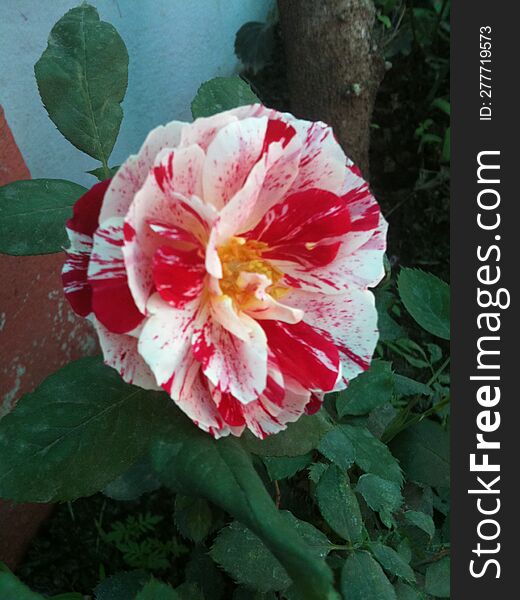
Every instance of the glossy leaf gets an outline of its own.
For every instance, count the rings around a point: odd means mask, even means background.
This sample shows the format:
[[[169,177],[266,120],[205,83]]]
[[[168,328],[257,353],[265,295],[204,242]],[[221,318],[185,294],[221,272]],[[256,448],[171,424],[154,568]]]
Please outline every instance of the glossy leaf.
[[[25,395],[17,404],[14,410],[0,421],[0,497],[17,501],[49,502],[59,500],[70,500],[96,493],[131,466],[152,440],[167,423],[173,423],[179,412],[164,393],[150,392],[124,383],[116,371],[104,365],[99,357],[81,359],[68,365],[46,379],[35,392]]]
[[[380,566],[368,553],[361,551],[357,551],[350,554],[345,563],[341,575],[341,588],[345,600],[396,600],[396,595],[394,589]]]
[[[352,542],[357,542],[361,540],[363,524],[358,502],[345,473],[335,465],[330,465],[320,479],[316,487],[316,498],[322,515],[332,529],[345,540]]]
[[[279,512],[254,468],[250,456],[236,439],[227,438],[216,441],[186,421],[183,428],[176,427],[170,441],[156,442],[152,452],[155,467],[165,484],[186,494],[203,497],[224,509],[257,535],[284,567],[291,578],[300,589],[302,600],[321,600],[329,591],[332,581],[331,572],[322,560],[318,560],[305,544],[297,530]]]
[[[447,340],[450,338],[450,292],[447,284],[432,274],[416,269],[401,269],[398,280],[398,287],[400,296],[407,310],[421,327],[432,334]]]
[[[67,243],[65,222],[72,214],[72,207],[76,200],[87,191],[84,187],[66,180],[41,179],[19,181],[0,187],[0,253],[20,256],[60,252]]]
[[[48,45],[34,68],[41,99],[50,117],[60,132],[75,146],[90,156],[101,161],[106,167],[118,134],[123,115],[121,104],[126,91],[128,76],[128,55],[124,42],[112,25],[100,20],[97,10],[92,6],[85,3],[67,12],[54,26],[49,36]]]
[[[232,77],[218,77],[210,80],[202,84],[199,88],[196,95],[191,104],[192,113],[194,118],[207,117],[217,113],[244,105],[252,104],[260,102],[258,98],[252,91],[248,84],[243,81],[240,77],[234,76]]]
[[[345,390],[341,392],[336,402],[337,411],[340,417],[347,415],[362,415],[368,413],[373,409],[391,400],[394,392],[394,380],[390,363],[384,361],[376,360],[372,362],[369,370],[356,377]]]

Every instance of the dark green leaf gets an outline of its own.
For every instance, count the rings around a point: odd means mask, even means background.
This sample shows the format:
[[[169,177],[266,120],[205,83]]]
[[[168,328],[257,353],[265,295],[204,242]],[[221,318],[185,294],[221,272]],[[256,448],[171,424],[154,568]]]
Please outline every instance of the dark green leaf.
[[[396,595],[392,586],[380,566],[367,552],[357,551],[351,554],[347,559],[341,573],[341,589],[345,600],[396,600]]]
[[[398,374],[394,374],[394,385],[396,396],[425,395],[429,396],[433,394],[433,390],[426,385],[404,376]]]
[[[337,411],[340,417],[347,415],[362,415],[368,413],[374,408],[391,400],[394,390],[394,381],[390,363],[382,361],[376,360],[372,362],[369,370],[356,377],[350,384],[347,389],[341,392],[336,402]]]
[[[243,81],[240,77],[235,76],[231,77],[218,77],[210,80],[202,84],[199,88],[191,106],[193,118],[207,117],[220,112],[241,106],[251,104],[258,103],[259,99],[252,91],[248,84]]]
[[[443,559],[428,566],[426,571],[425,590],[427,593],[440,598],[450,598],[450,561],[449,557],[444,557]]]
[[[273,25],[259,22],[247,22],[237,32],[235,40],[235,52],[238,57],[246,68],[250,69],[255,73],[269,63],[272,57],[275,46],[275,42],[274,29]]]
[[[432,518],[428,515],[424,513],[416,511],[407,511],[402,515],[407,523],[416,527],[417,527],[426,533],[432,539],[435,533],[435,525]]]
[[[202,593],[204,600],[225,600],[224,595],[225,584],[223,576],[220,570],[218,569],[205,548],[199,546],[194,549],[190,560],[186,568],[186,576],[187,582],[195,585]]]
[[[398,280],[398,287],[400,296],[407,310],[420,326],[430,333],[444,339],[450,339],[450,297],[449,286],[444,282],[432,274],[416,269],[401,269]]]
[[[237,582],[264,593],[286,589],[292,584],[291,579],[282,565],[266,547],[262,541],[246,527],[237,521],[220,531],[211,552],[212,558]],[[317,559],[324,558],[331,546],[329,541],[325,535],[310,524],[299,520],[290,513],[283,511],[280,516],[291,526],[295,528],[301,536],[303,540]]]
[[[377,439],[365,427],[357,427],[349,425],[342,425],[342,427],[354,446],[355,454],[355,462],[363,471],[375,474],[387,479],[395,482],[401,485],[403,480],[401,469],[397,461],[391,453],[387,446]]]
[[[279,591],[289,587],[292,582],[286,571],[280,563],[266,547],[259,538],[246,527],[238,522],[234,522],[219,532],[211,551],[211,556],[237,583],[245,585],[261,592]]]
[[[316,498],[322,515],[332,529],[345,540],[352,542],[357,542],[361,540],[363,524],[358,502],[345,473],[335,465],[330,465],[320,479],[316,487]]]
[[[242,442],[249,451],[260,456],[300,456],[318,447],[321,439],[332,427],[325,419],[321,412],[311,416],[304,415],[295,422],[288,424],[287,429],[276,434],[269,436],[263,440],[258,439],[248,432],[241,437]]]
[[[86,172],[96,177],[99,181],[103,181],[108,177],[113,177],[117,172],[120,166],[109,167],[108,172],[104,167],[100,167]]]
[[[164,583],[152,578],[145,585],[135,598],[135,600],[180,600],[180,597],[172,587]]]
[[[378,319],[379,339],[382,341],[392,341],[403,337],[405,333],[402,327],[390,316],[389,311],[390,307],[395,300],[393,294],[387,291],[376,290],[375,293],[376,306],[378,315]]]
[[[175,522],[180,534],[196,543],[199,543],[206,538],[210,531],[212,526],[212,512],[208,503],[202,498],[195,498],[178,494],[175,500]]]
[[[0,598],[7,600],[44,600],[44,597],[32,591],[15,576],[4,564],[0,562]]]
[[[237,587],[233,594],[233,600],[277,600],[277,597],[275,593],[265,593],[252,591],[250,588],[244,587]]]
[[[163,393],[151,392],[124,383],[116,371],[104,365],[99,357],[82,359],[71,363],[46,379],[36,391],[23,397],[14,409],[0,421],[0,497],[17,501],[31,501],[46,502],[71,499],[89,495],[102,489],[130,466],[166,424],[174,422],[179,412]]]
[[[106,166],[117,137],[123,115],[121,104],[126,91],[128,75],[128,54],[123,41],[113,26],[100,20],[96,9],[85,3],[66,13],[54,26],[49,37],[48,46],[35,66],[35,73],[40,95],[50,117],[62,134],[76,147],[92,157],[101,161]]]
[[[446,431],[437,423],[429,419],[424,420],[410,427],[394,438],[390,445],[392,452],[399,460],[408,480],[414,481],[435,487],[449,487],[450,481],[449,454],[449,437]]]
[[[409,565],[394,549],[379,542],[370,542],[370,549],[378,561],[387,572],[408,581],[415,581],[415,576],[413,570]]]
[[[332,582],[331,572],[322,560],[318,560],[305,544],[297,530],[280,514],[253,466],[251,458],[236,439],[227,438],[216,441],[189,423],[183,428],[176,427],[171,437],[171,443],[165,441],[156,443],[153,450],[154,464],[164,483],[187,494],[204,497],[225,510],[240,521],[258,536],[284,567],[291,578],[300,589],[302,600],[320,600],[327,594]]]
[[[143,587],[151,576],[143,570],[137,570],[135,571],[118,573],[102,581],[94,590],[96,600],[127,600],[134,597]]]
[[[397,600],[422,600],[423,596],[421,595],[408,585],[400,581],[395,584],[395,589],[397,597]]]
[[[373,474],[365,474],[360,477],[358,481],[356,491],[362,495],[370,508],[377,512],[384,511],[391,513],[395,512],[401,505],[403,501],[399,485],[393,481],[390,481]]]
[[[69,181],[48,179],[37,179],[19,181],[0,187],[0,252],[13,255],[33,255],[60,252],[66,244],[67,240],[65,222],[72,214],[72,207],[76,200],[87,191],[84,187]]]
[[[336,464],[340,467],[346,470],[354,463],[355,457],[355,451],[352,443],[349,438],[345,429],[341,426],[337,426],[324,435],[319,444],[318,449],[325,457]]]
[[[130,501],[135,500],[144,494],[156,490],[160,486],[160,482],[155,474],[148,453],[141,457],[126,471],[104,488],[103,493],[110,498],[120,501]]]
[[[264,457],[263,461],[267,469],[269,476],[272,481],[291,477],[311,464],[312,460],[312,453],[307,453],[303,455],[294,457]]]

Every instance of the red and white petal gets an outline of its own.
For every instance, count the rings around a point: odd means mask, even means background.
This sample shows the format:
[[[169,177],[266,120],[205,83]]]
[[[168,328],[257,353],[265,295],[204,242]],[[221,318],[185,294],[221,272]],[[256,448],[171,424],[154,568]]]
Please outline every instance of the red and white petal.
[[[235,121],[224,127],[217,133],[207,150],[203,173],[203,199],[219,210],[226,205],[229,201],[243,185],[253,166],[257,163],[262,151],[267,125],[267,118],[250,118],[239,121]]]
[[[346,235],[334,259],[327,265],[310,268],[306,265],[274,262],[285,274],[285,282],[292,287],[307,291],[337,294],[354,287],[373,287],[381,280],[384,274],[383,257],[386,250],[386,236],[388,225],[385,219],[380,215],[378,226],[373,231],[361,232],[353,232]]]
[[[126,333],[136,328],[144,318],[137,308],[134,301],[129,288],[122,251],[123,239],[123,218],[115,217],[104,222],[102,226],[97,229],[94,235],[93,249],[88,269],[88,282],[92,289],[92,309],[97,319],[110,331],[114,333]]]
[[[201,364],[204,373],[211,383],[222,392],[227,392],[244,404],[253,401],[262,393],[266,386],[267,372],[267,344],[262,330],[258,327],[258,331],[254,331],[247,341],[241,340],[225,328],[213,318],[209,318],[193,335],[193,354]]]
[[[156,289],[163,299],[174,307],[181,307],[199,297],[203,289],[206,272],[201,254],[198,248],[187,250],[180,249],[169,246],[161,246],[156,251],[153,258],[153,279]]]
[[[157,156],[154,162],[153,170],[157,183],[164,193],[177,193],[187,197],[195,195],[202,199],[202,171],[205,159],[205,154],[201,147],[194,143],[193,145],[183,148],[172,149],[168,148],[163,149]]]
[[[152,261],[157,248],[164,245],[164,236],[157,233],[153,225],[158,222],[164,224],[163,227],[173,226],[191,233],[201,244],[205,243],[216,215],[215,210],[195,196],[185,197],[176,193],[163,192],[155,176],[152,172],[135,197],[128,211],[125,221],[125,240],[123,251],[130,289],[137,305],[143,313],[146,308],[146,304],[153,290],[153,276]]]
[[[62,282],[65,295],[75,313],[80,316],[85,317],[91,313],[92,307],[92,291],[87,279],[88,266],[92,249],[92,237],[67,229],[68,236],[71,242],[71,250],[67,251],[67,258],[62,269]]]
[[[274,434],[287,428],[287,423],[296,421],[304,412],[310,398],[311,393],[289,378],[285,382],[270,364],[269,381],[277,381],[283,385],[281,397],[275,399],[267,391],[256,401],[245,406],[243,411],[248,428],[258,437],[262,439],[269,435]]]
[[[138,350],[141,355],[152,371],[159,385],[168,387],[169,393],[175,401],[192,385],[193,373],[189,372],[193,359],[191,351],[191,339],[200,315],[200,304],[198,300],[193,301],[180,308],[173,308],[156,293],[149,299],[147,309],[150,315],[146,320],[139,335]]]
[[[116,334],[111,332],[96,319],[91,318],[99,338],[101,349],[103,353],[105,364],[117,370],[125,382],[141,387],[145,389],[156,390],[160,389],[156,382],[155,377],[146,363],[140,355],[137,348],[138,342],[137,338],[133,336],[125,334]]]
[[[305,320],[295,324],[289,324],[278,321],[260,321],[267,336],[269,349],[274,355],[284,376],[291,377],[308,390],[315,390],[329,391],[333,389],[340,373],[340,359],[338,351],[329,334],[320,329],[321,325],[310,326]]]
[[[219,324],[239,339],[245,342],[252,340],[263,340],[265,343],[265,335],[255,320],[250,317],[242,311],[238,312],[235,306],[233,299],[228,295],[215,293],[217,282],[214,278],[210,278],[209,284],[210,290],[210,304],[213,320]]]
[[[295,290],[286,296],[285,302],[304,311],[305,321],[314,327],[318,327],[326,331],[339,351],[341,359],[341,366],[342,382],[338,382],[336,389],[340,389],[360,373],[368,369],[378,340],[377,317],[373,292],[353,287],[343,293],[339,294],[332,294],[312,293]]]
[[[179,407],[198,427],[212,435],[216,438],[224,437],[232,433],[235,435],[240,435],[245,427],[241,426],[231,426],[227,424],[218,410],[209,388],[207,380],[203,374],[199,363],[191,356],[191,361],[186,369],[187,374],[185,378],[190,384],[183,387],[182,393],[178,396],[172,394],[172,389],[169,382],[162,386],[172,397],[172,398]]]
[[[238,277],[236,282],[238,287],[243,290],[247,297],[245,303],[241,306],[241,310],[254,319],[259,320],[265,319],[282,321],[288,323],[297,323],[303,319],[303,311],[298,310],[277,301],[270,295],[268,289],[272,282],[267,276],[259,273],[245,272],[241,272]]]
[[[325,190],[335,193],[339,192],[344,182],[345,176],[345,166],[347,159],[343,151],[335,138],[331,127],[321,122],[312,122],[296,119],[290,123],[296,129],[298,138],[302,140],[302,151],[297,175],[291,187],[293,192],[314,188]]]
[[[71,252],[82,251],[80,247],[75,247],[75,242],[83,240],[85,236],[92,238],[94,232],[98,226],[99,222],[99,216],[104,197],[111,181],[112,180],[108,179],[94,185],[92,188],[77,200],[73,207],[73,216],[67,221],[66,226],[71,244]],[[72,236],[71,233],[83,234],[79,236]]]
[[[166,125],[157,127],[149,133],[137,155],[132,155],[123,163],[114,176],[106,193],[100,215],[100,222],[115,216],[124,217],[136,193],[142,186],[159,152],[165,148],[176,148],[179,144],[185,123],[173,121]]]

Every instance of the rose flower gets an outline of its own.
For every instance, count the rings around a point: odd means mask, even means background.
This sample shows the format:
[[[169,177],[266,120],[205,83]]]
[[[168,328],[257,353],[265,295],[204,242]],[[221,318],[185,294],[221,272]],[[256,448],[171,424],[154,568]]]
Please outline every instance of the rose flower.
[[[216,437],[241,434],[246,427],[261,438],[285,428],[287,423],[319,409],[324,392],[345,388],[350,380],[368,368],[378,337],[373,293],[368,289],[382,278],[387,224],[359,171],[345,155],[327,125],[296,119],[258,105],[242,107],[189,123],[173,122],[151,131],[138,154],[129,158],[110,181],[99,183],[77,201],[67,229],[71,244],[63,271],[64,291],[75,312],[94,323],[106,363],[117,370],[126,381],[147,389],[163,389],[198,426]]]

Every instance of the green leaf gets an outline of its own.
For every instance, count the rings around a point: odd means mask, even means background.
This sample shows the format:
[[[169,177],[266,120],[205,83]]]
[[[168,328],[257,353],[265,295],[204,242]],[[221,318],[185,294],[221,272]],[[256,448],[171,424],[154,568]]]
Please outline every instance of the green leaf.
[[[415,581],[415,576],[413,570],[409,565],[394,549],[379,542],[370,542],[370,549],[375,557],[382,566],[389,574],[394,575],[410,582]]]
[[[244,587],[237,587],[233,594],[233,600],[277,600],[277,597],[275,593],[265,593],[252,591],[250,588]]]
[[[15,600],[44,600],[44,597],[32,591],[15,576],[4,564],[0,562],[0,598],[7,600],[10,599]]]
[[[396,600],[396,595],[394,590],[379,564],[367,553],[362,551],[355,551],[347,559],[341,573],[341,589],[344,596],[345,600]]]
[[[175,521],[177,528],[182,536],[191,540],[198,544],[206,538],[212,527],[212,512],[208,503],[202,498],[196,498],[178,494],[175,500]]]
[[[433,394],[433,390],[426,385],[404,376],[398,374],[394,374],[394,388],[397,396],[424,395],[429,396]]]
[[[180,600],[180,597],[172,587],[164,583],[152,578],[145,585],[135,598],[135,600]]]
[[[250,69],[255,73],[271,61],[275,47],[275,38],[273,25],[260,22],[247,22],[238,31],[235,38],[235,52],[238,57],[246,68]]]
[[[325,434],[318,445],[318,450],[328,459],[343,469],[347,469],[351,467],[355,459],[355,449],[345,429],[341,426],[337,426]]]
[[[409,524],[417,527],[423,531],[432,539],[435,534],[435,525],[432,518],[428,515],[424,513],[417,511],[406,511],[403,515],[405,521]]]
[[[84,3],[67,12],[54,26],[49,36],[48,45],[35,66],[35,74],[41,98],[50,117],[60,132],[75,146],[90,156],[101,161],[108,170],[108,160],[116,140],[123,115],[121,104],[126,91],[128,76],[128,54],[123,41],[113,26],[100,20],[96,8]]]
[[[451,107],[450,102],[442,98],[437,98],[432,101],[432,106],[437,108],[449,116],[451,115]]]
[[[266,547],[259,538],[246,527],[240,523],[235,521],[219,532],[211,551],[211,556],[238,584],[242,584],[261,592],[279,591],[289,587],[292,582],[286,571],[280,563]]]
[[[341,425],[347,435],[353,444],[355,452],[355,462],[363,471],[377,475],[401,485],[403,481],[403,476],[399,464],[390,451],[388,447],[371,434],[366,428],[347,425]]]
[[[134,597],[143,587],[149,579],[151,575],[143,570],[134,570],[136,571],[118,573],[102,581],[94,590],[96,600],[127,600]]]
[[[360,477],[357,484],[356,491],[362,495],[370,508],[375,511],[379,512],[384,511],[390,513],[395,512],[401,505],[403,501],[399,485],[393,481],[389,481],[373,474],[365,474]]]
[[[117,166],[109,167],[108,172],[104,167],[100,167],[92,170],[87,171],[87,173],[92,175],[96,177],[100,182],[108,178],[106,177],[112,177],[116,174],[120,167],[120,165]]]
[[[227,600],[223,598],[226,585],[221,570],[219,570],[203,546],[197,546],[193,551],[185,570],[187,582],[195,585],[201,592],[204,600]]]
[[[256,534],[284,567],[291,578],[300,589],[302,600],[321,600],[331,587],[332,573],[323,560],[318,560],[305,544],[295,527],[290,525],[277,509],[254,468],[250,456],[236,439],[227,438],[216,441],[186,420],[184,428],[176,427],[171,436],[171,442],[163,441],[155,443],[152,452],[155,467],[165,484],[186,494],[203,497],[225,510]]]
[[[191,107],[193,118],[207,117],[217,113],[241,106],[261,102],[258,98],[252,91],[248,84],[243,81],[240,77],[234,76],[232,77],[218,77],[210,80],[202,84],[199,88],[195,97],[192,102]]]
[[[289,587],[292,581],[284,567],[267,548],[261,539],[240,523],[235,521],[219,532],[211,552],[212,558],[238,583],[264,593],[283,590]],[[280,514],[284,520],[298,531],[309,548],[317,559],[324,558],[331,544],[326,536],[310,524],[299,520],[290,513],[285,511]]]
[[[400,273],[398,280],[398,288],[401,299],[407,310],[419,325],[430,333],[446,340],[450,339],[450,292],[447,284],[432,274],[416,269],[403,268]]]
[[[11,412],[0,421],[0,497],[17,501],[45,502],[74,499],[92,494],[104,488],[108,483],[131,466],[165,424],[173,423],[179,412],[163,393],[151,392],[124,383],[116,371],[104,365],[99,357],[81,359],[68,365],[46,379],[35,392],[25,395]]]
[[[334,531],[344,539],[353,543],[361,540],[363,524],[358,502],[345,473],[335,465],[330,465],[320,479],[316,487],[316,498],[321,513],[328,524]]]
[[[450,481],[449,448],[449,435],[439,424],[429,419],[425,419],[420,422],[408,428],[395,437],[390,444],[391,451],[399,460],[408,480],[417,482],[436,487],[449,487]]]
[[[159,488],[160,482],[154,472],[149,456],[146,454],[139,458],[129,469],[107,485],[102,491],[105,495],[115,500],[122,501],[129,501],[136,500],[144,494],[155,490]]]
[[[401,338],[405,335],[405,332],[401,326],[390,316],[389,311],[390,307],[395,301],[393,294],[387,291],[375,290],[375,295],[376,307],[378,315],[378,319],[379,339],[382,341],[392,341]]]
[[[369,370],[356,377],[350,384],[347,389],[341,392],[336,402],[337,413],[341,417],[348,415],[361,415],[366,414],[376,407],[381,405],[391,400],[394,392],[394,381],[390,363],[382,361],[376,360],[372,362]]]
[[[427,593],[440,598],[450,598],[450,561],[449,557],[445,557],[439,561],[428,566],[426,571],[425,586],[425,590]]]
[[[397,600],[422,600],[423,596],[421,595],[408,585],[400,581],[394,585],[397,597]]]
[[[312,453],[307,453],[303,455],[294,457],[264,457],[263,460],[269,476],[272,481],[283,479],[291,477],[308,466],[312,463]]]
[[[20,256],[61,252],[67,241],[65,222],[72,214],[72,207],[76,200],[87,191],[84,187],[69,181],[48,179],[33,179],[13,182],[0,188],[0,253]]]
[[[295,422],[288,424],[287,429],[261,440],[253,436],[250,432],[246,432],[241,439],[242,444],[251,452],[260,456],[300,456],[318,447],[321,439],[332,427],[326,420],[321,411],[313,416],[304,415]]]

